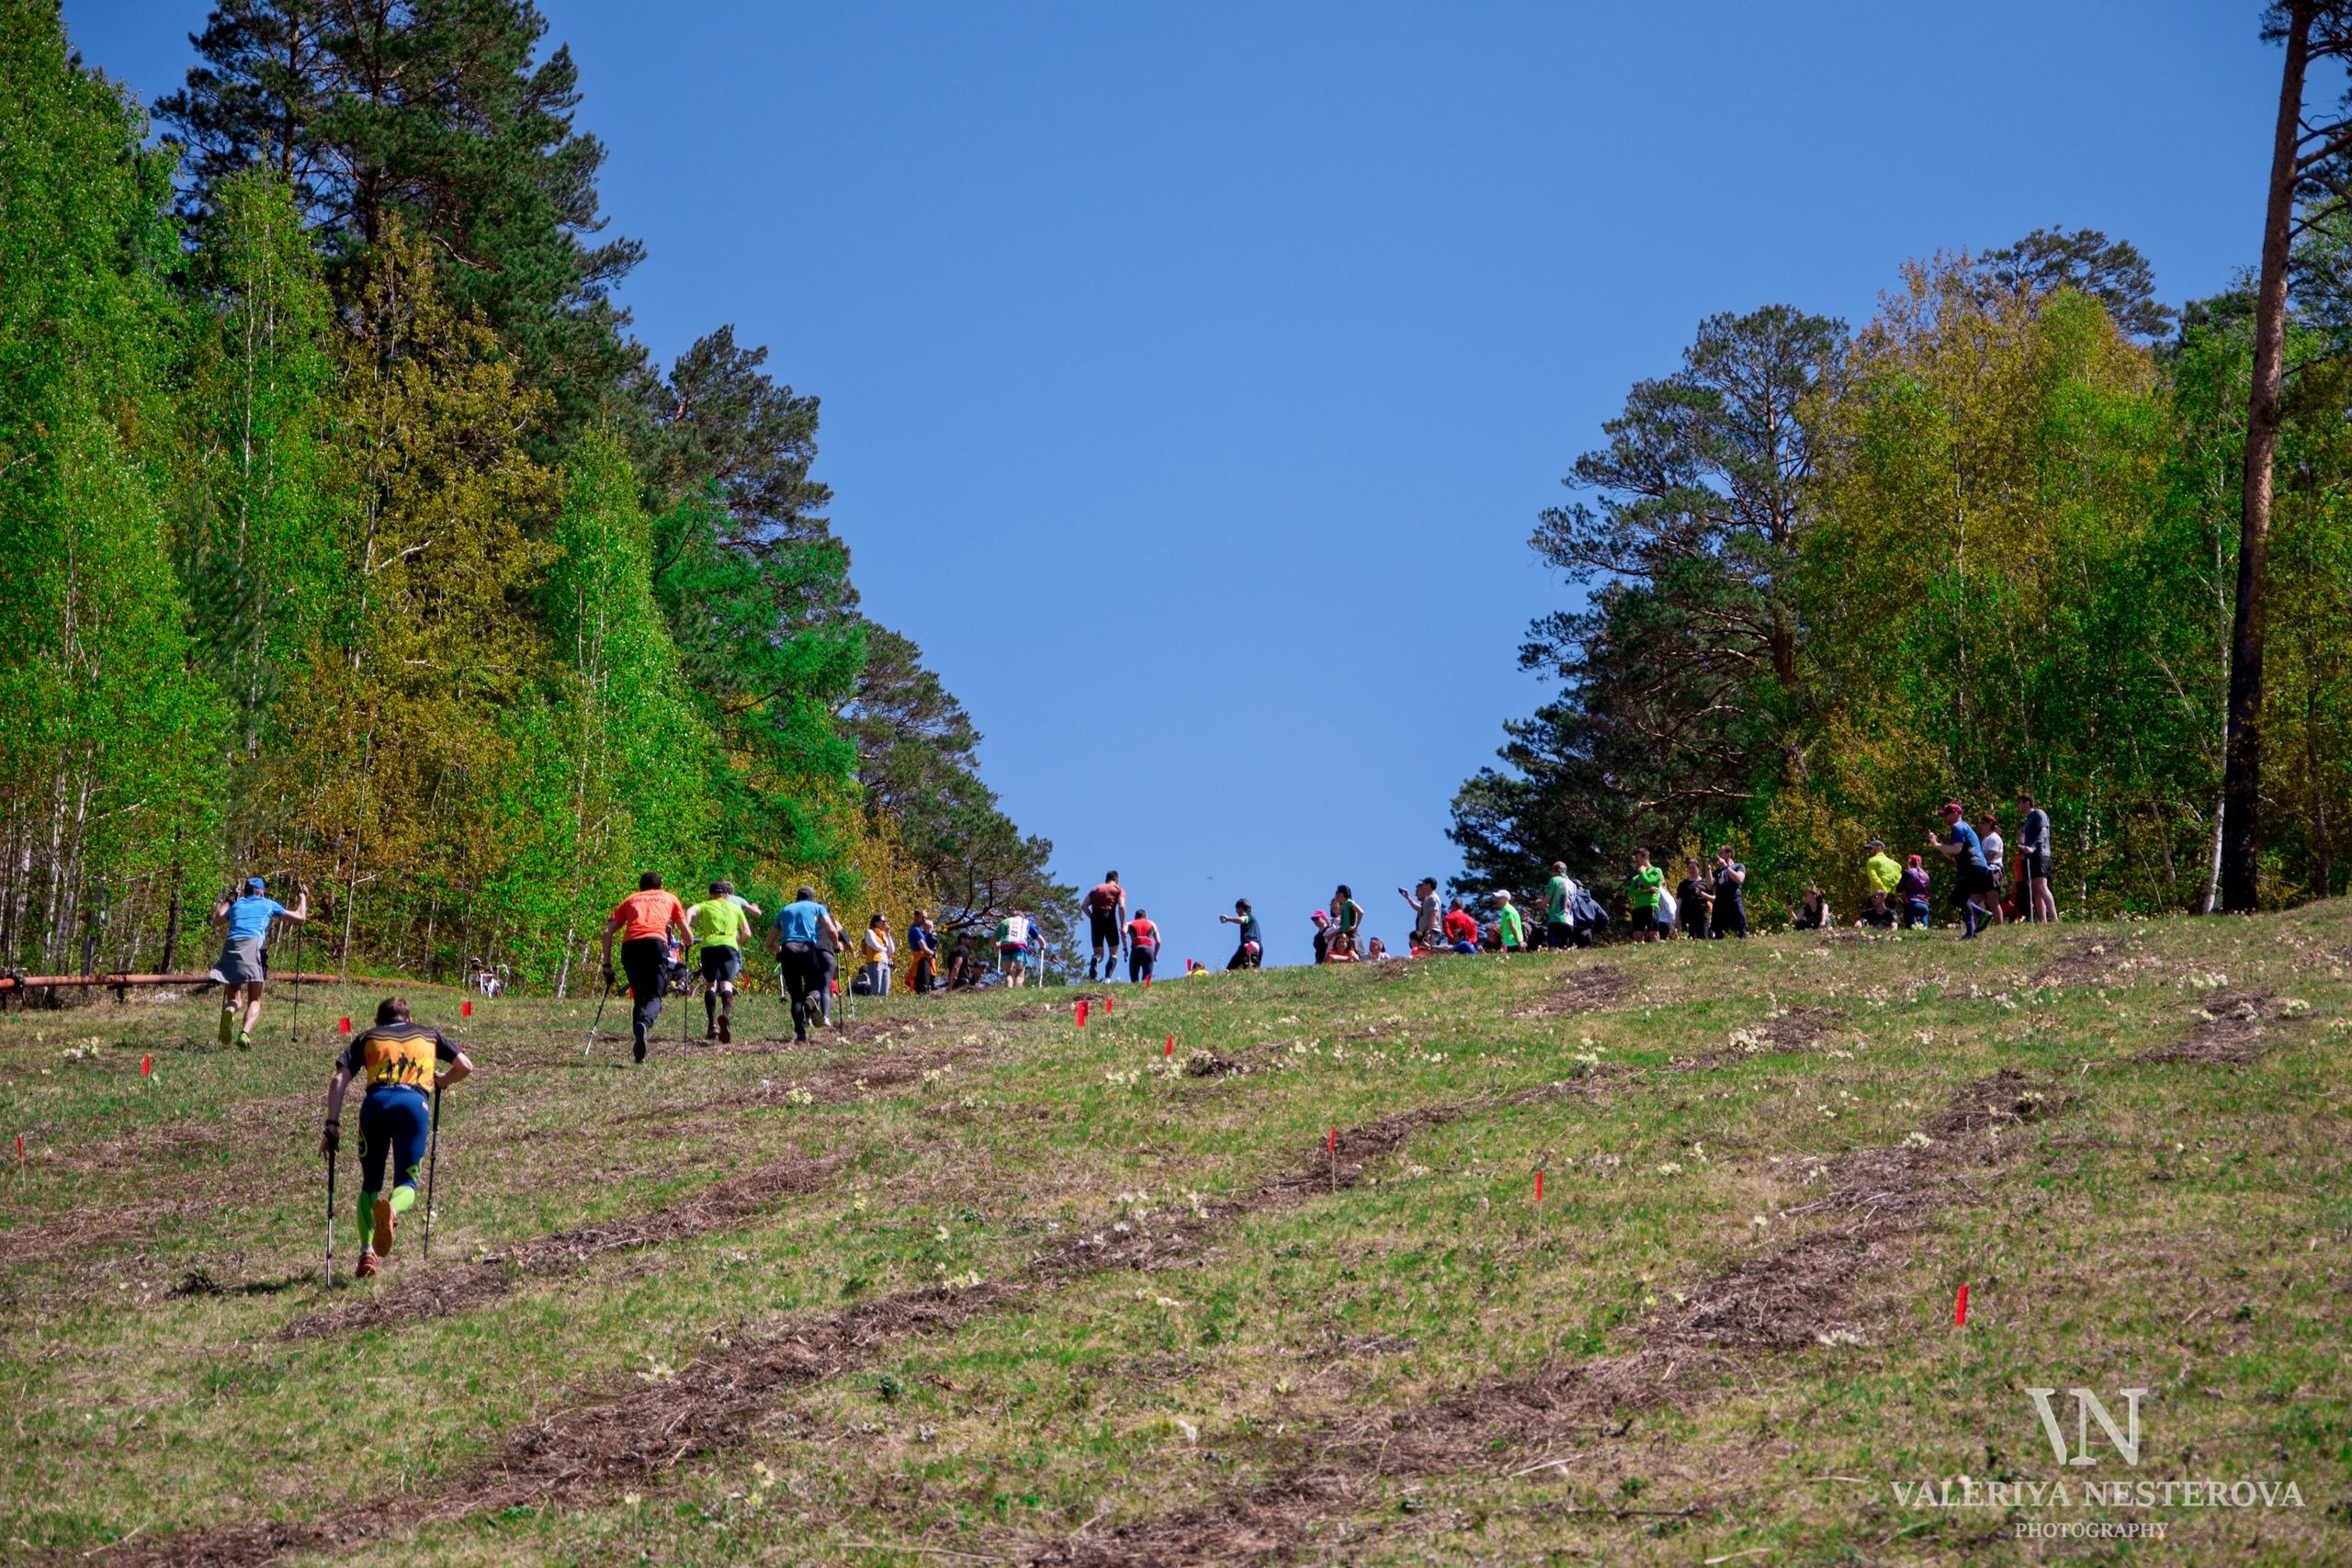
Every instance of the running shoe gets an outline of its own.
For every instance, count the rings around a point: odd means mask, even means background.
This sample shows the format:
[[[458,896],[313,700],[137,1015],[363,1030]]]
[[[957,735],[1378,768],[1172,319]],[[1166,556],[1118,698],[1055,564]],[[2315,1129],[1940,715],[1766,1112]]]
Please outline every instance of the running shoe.
[[[218,1031],[218,1043],[224,1048],[231,1044],[234,1035],[233,1013],[232,1010],[224,1009],[220,1012]]]
[[[397,1217],[390,1199],[379,1196],[373,1204],[373,1251],[379,1255],[388,1255],[393,1248],[397,1226]]]
[[[242,1051],[250,1051],[253,1047],[253,1040],[250,1032],[241,1031],[236,1037],[236,1048]]]
[[[719,1017],[718,1024],[718,1038],[721,1043],[731,1043],[731,1021],[729,1015],[723,1013]]]
[[[372,1250],[362,1250],[355,1269],[355,1279],[364,1279],[372,1278],[378,1272],[379,1261],[377,1256]]]

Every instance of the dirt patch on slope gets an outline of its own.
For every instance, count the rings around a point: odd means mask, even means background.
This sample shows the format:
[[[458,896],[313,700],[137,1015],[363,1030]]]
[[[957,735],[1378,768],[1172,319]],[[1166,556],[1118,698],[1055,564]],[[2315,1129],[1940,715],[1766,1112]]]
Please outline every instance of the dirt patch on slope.
[[[1922,1230],[1941,1206],[1973,1193],[1958,1168],[1981,1134],[2040,1120],[2060,1107],[2057,1099],[2020,1073],[2007,1071],[1963,1086],[1921,1128],[1928,1142],[1855,1151],[1828,1165],[1829,1195],[1788,1215],[1819,1213],[1836,1216],[1830,1227],[1741,1261],[1696,1288],[1680,1306],[1639,1326],[1633,1350],[1600,1361],[1574,1363],[1473,1389],[1434,1405],[1377,1416],[1330,1429],[1311,1446],[1325,1457],[1210,1505],[1101,1534],[1050,1542],[1026,1561],[1057,1564],[1173,1564],[1277,1558],[1299,1549],[1318,1519],[1358,1508],[1381,1480],[1493,1467],[1498,1455],[1569,1430],[1614,1438],[1631,1429],[1634,1414],[1678,1397],[1701,1399],[1677,1380],[1683,1372],[1824,1343],[1856,1342],[1859,1285],[1897,1261],[1904,1239]]]
[[[346,1548],[405,1527],[522,1506],[581,1500],[662,1472],[694,1455],[739,1446],[780,1395],[864,1365],[902,1339],[954,1330],[976,1316],[1014,1306],[1065,1282],[1114,1269],[1153,1271],[1183,1266],[1199,1257],[1210,1230],[1249,1213],[1358,1186],[1372,1163],[1393,1153],[1417,1130],[1456,1119],[1461,1106],[1418,1108],[1325,1135],[1295,1164],[1238,1200],[1205,1202],[1186,1213],[1109,1225],[1037,1256],[1016,1281],[908,1291],[819,1318],[738,1334],[674,1373],[605,1398],[589,1397],[513,1434],[498,1455],[431,1495],[400,1496],[314,1523],[234,1522],[148,1541],[127,1541],[107,1554],[113,1563],[227,1564],[263,1562],[283,1554]],[[465,1288],[492,1266],[487,1259],[444,1286],[431,1283],[398,1316],[433,1315],[439,1290]],[[358,1324],[339,1320],[309,1332],[339,1332]],[[382,1313],[387,1297],[352,1305]]]
[[[2272,994],[2267,990],[2219,991],[2197,1009],[2198,1021],[2185,1040],[2142,1052],[2129,1059],[2136,1063],[2193,1063],[2219,1066],[2244,1066],[2267,1052],[2267,1021],[2274,1008]]]
[[[403,1325],[468,1311],[512,1292],[521,1281],[576,1273],[596,1258],[611,1253],[653,1247],[746,1224],[779,1198],[815,1191],[831,1177],[839,1160],[782,1160],[719,1184],[683,1202],[627,1218],[536,1237],[466,1264],[411,1273],[383,1292],[326,1307],[296,1318],[279,1335],[288,1340],[334,1336],[377,1326]]]
[[[2031,988],[2095,987],[2111,979],[2122,978],[2138,969],[2154,970],[2162,968],[2162,960],[2132,951],[2122,938],[2081,937],[2065,939],[2030,984]]]
[[[1513,1016],[1521,1018],[1570,1016],[1606,1010],[1634,990],[1637,982],[1613,966],[1603,964],[1572,970],[1553,992],[1531,1007],[1516,1010]]]
[[[1734,1031],[1728,1043],[1689,1058],[1677,1057],[1671,1065],[1681,1070],[1706,1070],[1759,1056],[1793,1055],[1807,1051],[1832,1033],[1843,1016],[1835,1010],[1817,1006],[1803,1005],[1777,1010],[1758,1025]]]

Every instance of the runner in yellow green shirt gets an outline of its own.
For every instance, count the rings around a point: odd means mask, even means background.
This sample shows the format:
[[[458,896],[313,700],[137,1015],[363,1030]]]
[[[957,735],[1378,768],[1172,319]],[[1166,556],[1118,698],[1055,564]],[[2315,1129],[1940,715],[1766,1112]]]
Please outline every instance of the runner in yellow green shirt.
[[[731,1007],[742,964],[743,939],[751,919],[761,913],[759,908],[736,895],[732,883],[722,879],[708,884],[710,897],[686,910],[688,932],[700,946],[700,975],[704,981],[707,1019],[706,1042],[731,1043]]]

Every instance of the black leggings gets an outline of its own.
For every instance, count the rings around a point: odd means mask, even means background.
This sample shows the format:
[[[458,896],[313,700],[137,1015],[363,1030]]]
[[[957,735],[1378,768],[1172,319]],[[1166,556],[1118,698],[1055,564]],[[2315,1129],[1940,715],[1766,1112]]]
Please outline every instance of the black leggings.
[[[1146,944],[1138,943],[1131,945],[1128,955],[1131,983],[1138,983],[1151,977],[1156,961],[1156,949]]]
[[[669,944],[661,937],[647,937],[627,941],[622,944],[621,956],[632,1002],[632,1027],[634,1044],[640,1050],[647,1048],[653,1027],[661,1012]]]
[[[832,954],[815,944],[786,943],[779,956],[790,1003],[796,1036],[804,1036],[809,1021],[822,1016],[823,1001],[833,972]]]

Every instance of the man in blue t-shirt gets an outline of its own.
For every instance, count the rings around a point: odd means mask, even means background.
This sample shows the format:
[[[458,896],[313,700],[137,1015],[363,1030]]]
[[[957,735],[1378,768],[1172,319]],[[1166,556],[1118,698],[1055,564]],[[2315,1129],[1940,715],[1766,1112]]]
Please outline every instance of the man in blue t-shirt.
[[[774,926],[776,952],[791,1002],[791,1014],[797,1042],[806,1043],[808,1020],[826,1016],[826,1000],[835,970],[832,947],[828,947],[828,937],[836,947],[844,938],[841,928],[809,886],[797,888],[794,900],[779,909]]]
[[[925,910],[917,909],[906,931],[904,945],[910,956],[911,984],[914,994],[922,995],[933,989],[938,950],[937,939],[932,919]]]
[[[224,927],[224,945],[209,976],[225,987],[217,1036],[224,1047],[233,1039],[238,1049],[250,1049],[261,1006],[267,973],[266,943],[274,923],[281,919],[304,924],[309,914],[307,884],[298,886],[298,905],[290,909],[266,895],[265,879],[254,875],[220,899],[211,916],[211,924]]]
[[[1963,804],[1949,800],[1940,810],[1947,832],[1940,840],[1931,831],[1927,838],[1929,845],[1953,863],[1957,875],[1954,897],[1960,908],[1964,930],[1963,940],[1973,940],[1990,919],[1989,913],[1977,903],[1978,895],[1994,889],[1995,882],[1978,836],[1967,821]]]

